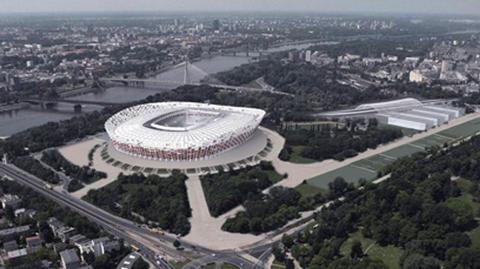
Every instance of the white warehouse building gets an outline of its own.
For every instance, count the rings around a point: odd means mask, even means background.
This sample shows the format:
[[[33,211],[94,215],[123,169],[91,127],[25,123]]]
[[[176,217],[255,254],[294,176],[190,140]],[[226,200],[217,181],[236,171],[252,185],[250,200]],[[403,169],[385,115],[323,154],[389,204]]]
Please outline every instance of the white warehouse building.
[[[463,109],[443,106],[425,105],[417,100],[410,102],[405,102],[404,98],[401,106],[396,106],[394,105],[389,108],[381,103],[373,104],[377,112],[375,117],[382,123],[399,127],[412,129],[422,131],[442,125],[453,119],[457,118],[463,115],[464,113]],[[369,106],[367,105],[362,105],[362,107]],[[392,105],[390,101],[388,105]]]
[[[327,117],[343,118],[350,117],[376,117],[380,123],[422,131],[444,124],[451,120],[464,115],[464,109],[451,107],[444,105],[433,105],[428,103],[426,104],[414,98],[403,98],[405,99],[361,105],[353,109],[321,113],[320,116]]]

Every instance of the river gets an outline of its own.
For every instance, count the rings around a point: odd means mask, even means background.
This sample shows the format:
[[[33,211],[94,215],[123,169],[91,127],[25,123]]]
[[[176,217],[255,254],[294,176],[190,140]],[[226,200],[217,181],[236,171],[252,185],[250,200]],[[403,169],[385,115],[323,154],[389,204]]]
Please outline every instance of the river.
[[[62,104],[50,109],[41,108],[37,106],[10,112],[0,113],[0,137],[6,137],[32,127],[41,125],[51,121],[58,121],[68,119],[80,113],[74,113],[73,105],[66,104]],[[240,55],[234,56],[216,56],[198,61],[193,63],[195,71],[189,73],[191,82],[197,82],[204,78],[206,75],[229,70],[237,66],[250,62],[251,58]],[[163,90],[142,89],[123,87],[113,87],[97,93],[90,93],[70,98],[68,99],[83,100],[90,100],[119,103],[129,102],[143,99]],[[168,70],[156,76],[156,79],[171,81],[184,81],[184,67],[180,67]],[[293,49],[304,49],[314,44],[312,42],[307,44],[302,44],[283,46],[272,48],[266,51],[266,53],[275,52]],[[102,108],[97,106],[83,106],[81,113],[90,112]],[[249,56],[256,56],[259,54],[253,53]]]
[[[73,105],[65,104],[60,104],[56,106],[48,109],[37,106],[32,106],[26,109],[22,109],[10,112],[0,113],[0,137],[6,137],[32,127],[41,125],[51,121],[58,121],[67,119],[80,114],[74,112]],[[123,87],[113,87],[97,93],[90,93],[70,98],[68,99],[83,100],[90,100],[120,103],[124,103],[143,99],[163,90],[142,89]],[[246,57],[222,56],[215,56],[215,57],[204,59],[193,64],[205,72],[191,72],[191,81],[198,81],[205,77],[206,75],[228,70],[232,68],[249,62],[251,60]],[[183,81],[184,71],[183,67],[171,69],[157,76],[157,79],[176,81]],[[89,112],[102,108],[97,106],[82,106],[82,113]]]

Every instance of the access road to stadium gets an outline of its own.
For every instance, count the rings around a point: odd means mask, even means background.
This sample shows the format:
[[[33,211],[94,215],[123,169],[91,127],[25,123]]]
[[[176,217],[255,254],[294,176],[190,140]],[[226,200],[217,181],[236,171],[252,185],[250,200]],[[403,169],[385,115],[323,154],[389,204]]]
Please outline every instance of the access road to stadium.
[[[73,208],[105,227],[112,232],[139,244],[145,251],[150,259],[153,259],[153,250],[161,249],[168,255],[178,255],[175,251],[166,246],[173,239],[166,237],[156,236],[128,221],[112,215],[87,203],[70,196],[66,193],[60,193],[46,188],[44,183],[37,179],[9,166],[0,165],[0,171],[21,182],[33,188],[37,191],[63,204]],[[272,131],[262,128],[266,132],[274,145],[272,150],[264,159],[272,161],[278,172],[283,173],[288,173],[288,178],[276,184],[278,186],[294,187],[302,183],[306,179],[346,166],[361,159],[367,158],[387,151],[400,146],[411,143],[431,135],[462,124],[480,117],[480,113],[474,113],[452,121],[446,125],[409,137],[405,137],[394,142],[360,154],[356,157],[340,162],[330,160],[312,164],[296,164],[280,161],[278,155],[285,141],[281,136]],[[193,262],[194,265],[203,260],[232,260],[233,264],[239,265],[243,268],[253,268],[252,263],[255,259],[244,252],[265,253],[260,257],[265,257],[268,252],[272,242],[278,239],[281,233],[271,233],[250,244],[245,245],[249,240],[217,237],[219,231],[217,225],[207,226],[205,230],[198,229],[205,235],[200,238],[185,241],[194,243],[198,246],[214,246],[219,249],[237,250],[241,257],[230,251],[212,252],[207,249],[198,247],[206,256]],[[187,184],[192,187],[188,194],[194,209],[192,224],[197,226],[209,221],[209,214],[200,182],[197,177]],[[300,224],[284,231],[293,232],[306,227]],[[195,212],[195,205],[199,205],[199,211]],[[237,235],[246,238],[252,235]],[[235,212],[228,212],[223,218]],[[192,232],[199,228],[192,228]],[[197,267],[189,267],[191,263],[187,268],[199,268]],[[211,233],[207,235],[211,227]],[[202,242],[192,242],[198,240]]]
[[[404,137],[398,140],[374,149],[370,149],[352,158],[343,161],[327,160],[320,162],[309,164],[297,164],[283,161],[277,158],[286,140],[277,133],[268,129],[261,127],[260,128],[270,139],[272,143],[272,150],[264,159],[272,162],[277,171],[281,174],[287,173],[288,177],[274,185],[292,188],[296,187],[306,180],[349,165],[360,160],[367,158],[416,141],[429,136],[480,117],[480,113],[474,113],[451,121],[449,123],[422,133],[415,134],[411,137]],[[192,218],[190,219],[192,226],[191,232],[183,239],[190,244],[203,246],[215,250],[226,250],[239,249],[243,247],[265,239],[269,237],[268,235],[257,235],[228,233],[221,230],[221,227],[226,219],[242,209],[242,207],[238,207],[230,211],[219,217],[215,218],[210,215],[207,204],[205,200],[205,195],[198,176],[190,176],[186,183],[189,198],[192,211]],[[101,184],[95,183],[74,194],[77,198],[85,194],[87,190],[97,188],[105,185],[115,180],[115,176],[123,170],[107,164],[96,154],[94,162],[97,169],[101,170],[108,167],[115,169],[114,177],[104,180]],[[106,167],[101,168],[96,166],[99,163],[104,163]],[[310,212],[304,212],[303,217],[308,217]],[[96,143],[92,142],[89,146],[90,148]],[[75,156],[82,155],[76,152]],[[109,170],[106,174],[111,174]]]

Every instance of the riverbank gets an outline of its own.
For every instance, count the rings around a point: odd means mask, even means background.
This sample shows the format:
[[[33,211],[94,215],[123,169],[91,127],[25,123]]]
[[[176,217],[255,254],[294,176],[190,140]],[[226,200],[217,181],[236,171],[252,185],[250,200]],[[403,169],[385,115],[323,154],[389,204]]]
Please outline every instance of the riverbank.
[[[28,108],[30,106],[26,103],[20,103],[16,104],[4,105],[0,106],[0,113],[3,113],[12,111],[17,110]]]

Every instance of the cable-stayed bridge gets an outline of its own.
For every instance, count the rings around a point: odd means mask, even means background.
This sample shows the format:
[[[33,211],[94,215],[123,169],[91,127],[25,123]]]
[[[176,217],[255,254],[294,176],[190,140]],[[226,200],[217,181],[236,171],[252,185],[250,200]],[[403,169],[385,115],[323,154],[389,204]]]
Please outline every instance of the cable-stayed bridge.
[[[272,87],[264,83],[258,84],[262,87],[257,88],[242,86],[227,85],[217,79],[213,78],[206,72],[200,68],[188,61],[185,61],[172,68],[174,69],[183,68],[183,81],[158,79],[154,78],[143,79],[137,78],[103,78],[99,80],[104,83],[119,83],[125,86],[136,88],[150,88],[155,89],[159,88],[163,89],[168,88],[174,88],[185,85],[190,85],[194,86],[207,85],[212,87],[240,91],[252,91],[259,92],[263,91],[275,94],[291,96],[291,94],[277,91]],[[206,78],[208,78],[204,81],[201,81]]]

